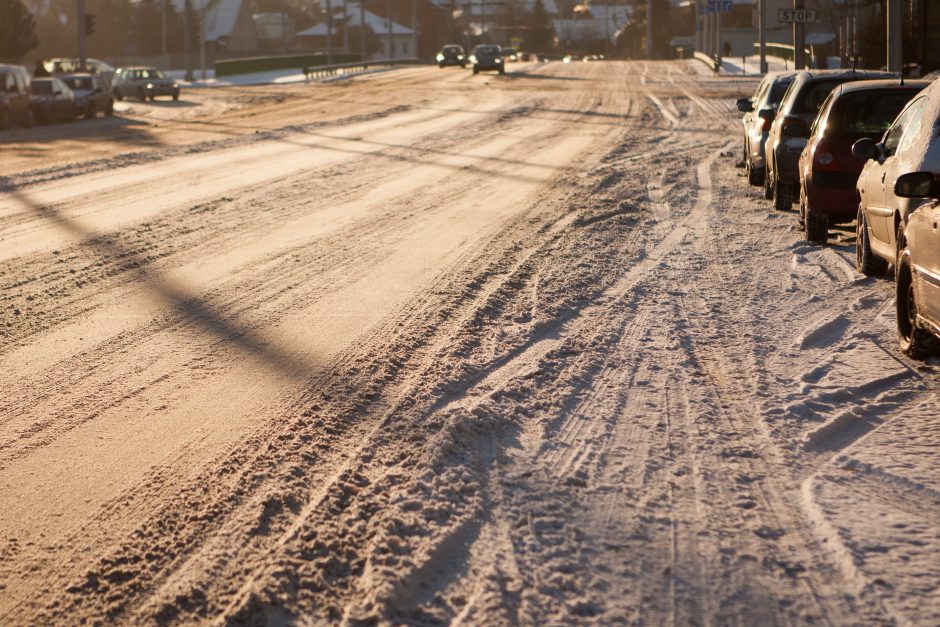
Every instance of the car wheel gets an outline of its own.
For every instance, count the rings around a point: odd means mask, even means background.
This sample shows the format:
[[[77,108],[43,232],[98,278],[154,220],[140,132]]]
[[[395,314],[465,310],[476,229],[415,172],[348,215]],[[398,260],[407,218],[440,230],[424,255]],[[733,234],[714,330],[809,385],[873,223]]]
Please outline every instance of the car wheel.
[[[764,198],[767,200],[771,200],[773,197],[773,187],[772,183],[771,172],[769,168],[765,168],[763,187]]]
[[[114,110],[114,100],[109,100],[108,104],[105,110],[105,115],[109,117],[113,116]]]
[[[85,118],[90,119],[95,118],[97,114],[96,107],[93,101],[88,106],[85,113]]]
[[[867,277],[883,276],[887,273],[888,267],[887,261],[875,255],[872,251],[870,245],[870,238],[867,227],[867,221],[865,217],[865,213],[860,209],[857,216],[856,239],[856,269]]]
[[[35,123],[35,118],[33,110],[30,107],[27,111],[24,121],[24,126],[27,128],[32,128]]]
[[[918,307],[916,300],[915,287],[912,274],[909,254],[905,250],[899,258],[896,286],[897,330],[899,345],[903,354],[915,359],[921,359],[936,351],[936,341],[928,331],[920,327],[917,318]]]
[[[774,208],[779,211],[787,211],[791,209],[793,202],[793,184],[781,183],[778,179],[773,186],[773,200]]]
[[[10,114],[8,110],[3,107],[0,111],[0,130],[5,130],[9,129],[10,125]]]
[[[808,205],[803,208],[804,220],[804,230],[807,240],[819,244],[826,244],[828,237],[828,217],[814,212]]]
[[[756,186],[758,187],[764,184],[765,179],[764,170],[754,168],[750,162],[746,162],[746,166],[748,177],[748,183],[752,186]]]
[[[144,102],[146,101],[147,97],[145,92],[141,87],[137,92],[137,96],[139,101]]]
[[[477,75],[479,71],[478,68],[474,67],[472,71],[473,73],[473,75]]]
[[[500,67],[498,71],[499,75],[504,75],[505,73],[505,69],[504,67]]]
[[[115,99],[119,102],[123,100],[123,96],[121,92],[119,90],[115,90],[114,95]]]
[[[175,94],[172,96],[172,100],[174,101],[178,101],[180,96],[179,94]]]

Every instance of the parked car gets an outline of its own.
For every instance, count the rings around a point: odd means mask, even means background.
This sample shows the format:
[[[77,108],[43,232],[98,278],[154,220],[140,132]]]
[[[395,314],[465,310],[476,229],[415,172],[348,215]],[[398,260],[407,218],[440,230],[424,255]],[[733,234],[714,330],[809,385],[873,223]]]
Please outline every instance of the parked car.
[[[113,96],[111,87],[99,76],[92,74],[71,74],[58,77],[71,89],[75,96],[76,106],[85,118],[94,118],[99,111],[107,116],[111,116],[113,112]]]
[[[8,129],[14,122],[29,127],[33,125],[34,119],[31,100],[32,94],[30,77],[26,68],[18,65],[12,65],[0,64],[0,129]]]
[[[489,71],[496,70],[501,74],[505,74],[505,69],[504,60],[499,46],[493,45],[477,45],[470,57],[470,61],[472,64],[473,73],[476,74],[481,71]]]
[[[864,217],[860,215],[856,193],[856,184],[866,160],[852,154],[852,145],[862,138],[879,139],[911,99],[928,86],[930,82],[916,81],[901,82],[896,81],[863,81],[847,83],[838,86],[830,93],[812,127],[810,139],[800,158],[799,204],[801,221],[808,240],[819,243],[827,242],[829,224],[848,223],[857,218],[864,224]]]
[[[33,78],[32,83],[32,103],[34,114],[36,119],[43,122],[50,122],[63,120],[72,121],[77,117],[78,111],[75,100],[75,96],[68,86],[61,80],[55,77]]]
[[[516,48],[512,47],[501,47],[501,52],[503,59],[507,62],[514,62],[518,60],[518,52]]]
[[[810,128],[827,96],[838,85],[853,81],[889,78],[895,75],[882,72],[859,72],[852,70],[814,70],[799,72],[785,94],[770,130],[765,145],[765,194],[773,199],[774,208],[781,211],[788,210],[798,197],[799,172],[798,161],[810,135]]]
[[[896,184],[900,177],[911,172],[929,171],[937,166],[940,150],[936,140],[937,109],[940,98],[940,83],[935,82],[911,101],[892,124],[879,142],[866,138],[855,143],[852,150],[855,156],[867,160],[856,185],[860,226],[858,228],[856,263],[859,270],[869,276],[884,274],[889,263],[898,266],[898,254],[904,249],[905,235],[909,217],[922,205],[928,202],[926,198],[895,194]]]
[[[36,70],[35,77],[44,77],[78,73],[90,73],[99,75],[109,86],[115,74],[115,68],[103,61],[93,58],[87,58],[83,67],[80,58],[64,57],[62,58],[52,58],[41,61]]]
[[[765,167],[764,152],[765,143],[777,109],[787,89],[795,77],[795,72],[777,72],[767,74],[758,86],[753,96],[749,98],[742,98],[737,101],[737,108],[743,113],[744,139],[743,156],[749,184],[760,187],[764,182]]]
[[[118,69],[115,75],[113,85],[115,99],[119,101],[126,97],[135,97],[143,102],[148,98],[153,100],[158,96],[171,96],[174,101],[179,100],[180,88],[178,83],[165,75],[159,70],[154,67],[127,67]]]
[[[442,68],[446,66],[458,65],[463,68],[466,68],[467,62],[466,56],[463,48],[459,45],[446,45],[441,50],[436,57],[439,67]]]

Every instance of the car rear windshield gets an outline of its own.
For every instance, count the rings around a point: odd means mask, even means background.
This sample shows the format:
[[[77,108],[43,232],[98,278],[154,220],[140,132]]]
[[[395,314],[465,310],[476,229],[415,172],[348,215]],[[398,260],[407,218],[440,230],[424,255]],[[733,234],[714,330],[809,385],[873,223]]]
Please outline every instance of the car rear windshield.
[[[768,104],[774,106],[779,105],[791,83],[793,82],[793,77],[785,78],[775,81],[770,91],[770,95],[768,100]]]
[[[53,92],[52,85],[52,81],[43,81],[37,80],[32,82],[33,93],[40,95],[51,95]]]
[[[833,89],[844,82],[848,82],[848,79],[831,79],[827,80],[816,80],[811,82],[804,86],[802,93],[798,94],[793,106],[791,112],[797,114],[816,113]]]
[[[71,89],[76,90],[92,90],[93,87],[91,78],[68,78],[63,80]]]
[[[829,126],[832,131],[848,135],[852,134],[878,136],[882,135],[893,122],[907,104],[920,90],[919,88],[904,89],[896,88],[887,90],[868,91],[846,94],[839,99],[838,108],[834,113],[834,118]]]

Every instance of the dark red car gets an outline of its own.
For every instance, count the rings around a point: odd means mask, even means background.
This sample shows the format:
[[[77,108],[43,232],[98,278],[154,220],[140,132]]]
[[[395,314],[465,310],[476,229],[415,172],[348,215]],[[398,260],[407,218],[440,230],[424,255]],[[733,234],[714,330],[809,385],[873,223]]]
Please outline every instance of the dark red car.
[[[852,155],[852,145],[862,138],[877,139],[881,137],[907,103],[930,83],[922,81],[871,80],[841,84],[833,90],[823,104],[810,132],[810,138],[799,160],[800,218],[808,240],[824,244],[828,238],[829,224],[848,223],[856,218],[859,204],[856,194],[856,184],[866,160]]]

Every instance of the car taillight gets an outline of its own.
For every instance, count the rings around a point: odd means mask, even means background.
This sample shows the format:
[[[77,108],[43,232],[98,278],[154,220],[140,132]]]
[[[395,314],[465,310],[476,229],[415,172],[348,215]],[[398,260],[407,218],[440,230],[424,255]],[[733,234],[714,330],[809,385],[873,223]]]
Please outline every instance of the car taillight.
[[[769,132],[773,124],[773,119],[765,117],[766,118],[762,118],[762,126],[761,128],[762,132]]]
[[[842,171],[842,170],[831,151],[830,146],[828,141],[822,140],[816,147],[814,151],[813,168],[814,171]]]

